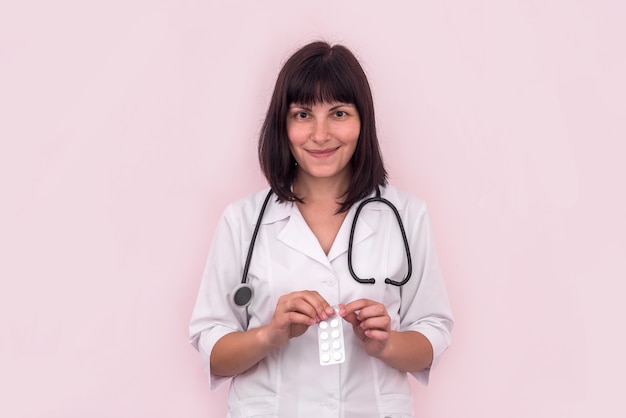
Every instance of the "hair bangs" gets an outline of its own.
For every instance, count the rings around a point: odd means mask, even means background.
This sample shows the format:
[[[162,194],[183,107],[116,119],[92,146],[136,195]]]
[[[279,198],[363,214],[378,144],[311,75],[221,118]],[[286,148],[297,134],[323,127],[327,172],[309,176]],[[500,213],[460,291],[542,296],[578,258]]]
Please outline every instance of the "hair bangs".
[[[355,90],[355,86],[352,86],[348,78],[342,77],[343,71],[335,68],[331,65],[322,65],[311,66],[294,77],[288,82],[286,94],[287,105],[294,103],[307,106],[312,106],[321,103],[338,103],[356,104]]]

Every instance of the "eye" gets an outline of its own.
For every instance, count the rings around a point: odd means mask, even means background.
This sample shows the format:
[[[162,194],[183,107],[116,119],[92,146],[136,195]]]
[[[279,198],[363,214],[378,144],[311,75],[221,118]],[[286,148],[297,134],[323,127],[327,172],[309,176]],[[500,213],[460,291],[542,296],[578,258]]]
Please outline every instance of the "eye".
[[[335,112],[335,116],[339,118],[341,118],[347,116],[347,114],[346,112],[342,110],[339,110]]]
[[[299,111],[294,114],[294,118],[299,119],[306,119],[308,117],[308,113],[304,111]]]

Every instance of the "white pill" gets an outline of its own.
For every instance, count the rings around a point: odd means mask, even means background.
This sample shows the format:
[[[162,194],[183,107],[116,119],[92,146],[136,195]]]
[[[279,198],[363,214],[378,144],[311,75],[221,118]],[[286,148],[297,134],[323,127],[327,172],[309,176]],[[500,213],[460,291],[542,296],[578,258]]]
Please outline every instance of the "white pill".
[[[332,319],[330,325],[332,328],[336,328],[339,324],[339,321],[336,319]]]
[[[320,339],[323,340],[327,340],[329,335],[328,336],[328,332],[321,332],[319,335]]]
[[[335,339],[339,337],[340,333],[338,330],[333,330],[331,333],[332,338]]]
[[[338,361],[342,359],[342,353],[340,352],[334,352],[333,355],[333,359],[336,361]]]
[[[319,323],[319,327],[322,329],[324,329],[328,328],[328,323],[326,321],[322,321]]]
[[[330,347],[328,343],[325,342],[320,345],[320,349],[323,351],[328,351]],[[334,344],[333,342],[333,346],[334,348]]]
[[[341,344],[339,340],[338,342],[337,340],[332,342],[332,348],[336,350],[340,349],[341,348]],[[327,344],[326,342],[325,344]]]
[[[323,363],[326,363],[330,361],[330,355],[326,353],[324,353],[323,355],[322,353],[321,359]]]

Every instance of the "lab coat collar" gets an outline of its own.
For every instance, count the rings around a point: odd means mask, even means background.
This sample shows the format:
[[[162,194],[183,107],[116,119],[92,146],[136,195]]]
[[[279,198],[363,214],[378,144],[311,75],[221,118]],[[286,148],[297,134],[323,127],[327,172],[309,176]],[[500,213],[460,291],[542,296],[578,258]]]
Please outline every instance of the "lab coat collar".
[[[277,239],[292,248],[331,268],[327,257],[324,253],[316,238],[306,223],[299,210],[294,202],[278,202],[275,195],[271,196],[262,221],[262,225],[267,225],[287,219],[287,223],[278,235]],[[263,192],[263,198],[265,198],[267,191]],[[257,212],[260,210],[260,204]]]
[[[331,261],[348,251],[350,234],[352,225],[358,204],[352,206],[349,210],[339,230],[328,255],[328,259]],[[356,245],[368,237],[374,232],[374,228],[367,222],[361,222],[364,220],[360,214],[359,223],[355,231],[353,245]]]
[[[291,211],[288,222],[278,236],[277,239],[297,251],[304,254],[329,268],[331,268],[328,258],[323,251],[317,239],[309,227],[295,204],[291,204]]]
[[[373,216],[376,212],[385,211],[393,211],[390,207],[383,203],[377,202],[372,202],[363,207],[360,213],[355,231],[353,245],[357,244],[369,237],[377,229],[378,216]],[[328,255],[328,259],[331,261],[348,251],[350,233],[357,209],[363,199],[352,206],[349,211],[340,229]],[[398,207],[398,196],[395,188],[381,187],[381,197],[385,198]],[[375,191],[367,198],[375,196]]]
[[[278,202],[275,194],[272,194],[261,223],[262,225],[266,225],[274,223],[290,217],[295,207],[296,211],[297,209],[296,205],[292,202]],[[270,189],[268,189],[262,193],[263,199],[264,199]],[[260,211],[262,200],[258,204],[257,214]]]
[[[312,258],[331,269],[331,262],[348,251],[350,232],[358,204],[353,205],[350,209],[340,228],[328,255],[324,253],[317,239],[306,223],[295,203],[291,202],[276,202],[273,196],[272,201],[268,207],[261,223],[268,224],[288,218],[288,222],[277,238],[282,242],[294,249]],[[353,245],[360,243],[375,232],[376,218],[372,214],[379,211],[392,211],[387,205],[377,202],[373,202],[364,207],[359,215],[358,224],[355,232]],[[381,188],[381,195],[396,205],[398,198],[393,188]]]

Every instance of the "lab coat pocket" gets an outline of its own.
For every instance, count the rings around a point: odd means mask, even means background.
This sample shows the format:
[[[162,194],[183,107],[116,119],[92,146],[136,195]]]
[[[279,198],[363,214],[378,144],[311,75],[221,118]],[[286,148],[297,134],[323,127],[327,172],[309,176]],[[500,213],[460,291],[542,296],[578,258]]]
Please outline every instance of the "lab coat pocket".
[[[379,401],[380,403],[381,418],[410,418],[414,417],[413,408],[413,404],[411,396],[400,394],[390,394],[381,396]]]
[[[237,405],[229,405],[230,415],[233,418],[274,418],[278,417],[278,407],[277,398],[274,396],[263,396],[259,397],[253,397],[239,400]]]

